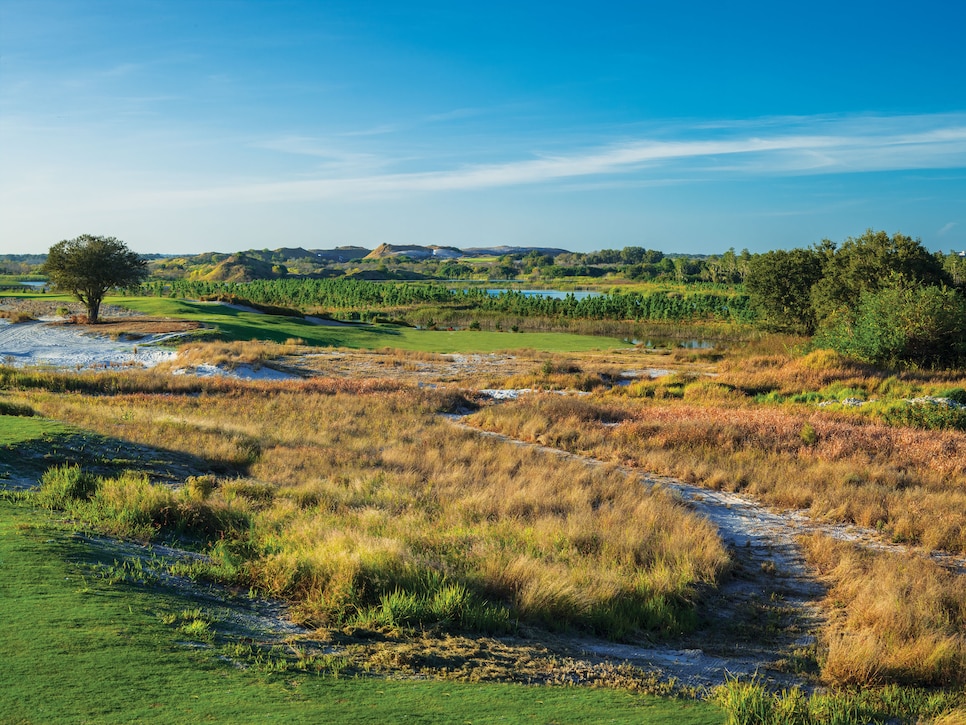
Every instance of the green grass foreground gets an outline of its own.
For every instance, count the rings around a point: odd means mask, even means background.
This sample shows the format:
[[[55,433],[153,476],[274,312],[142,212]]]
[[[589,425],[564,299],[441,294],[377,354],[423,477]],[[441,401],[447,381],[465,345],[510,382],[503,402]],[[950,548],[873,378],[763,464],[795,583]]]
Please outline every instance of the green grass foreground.
[[[629,347],[628,343],[614,338],[549,332],[498,332],[479,330],[425,330],[393,325],[354,325],[320,326],[299,318],[246,312],[222,305],[161,298],[110,297],[105,303],[122,306],[150,315],[190,320],[216,327],[227,340],[268,340],[281,343],[293,338],[301,338],[307,345],[370,349],[392,348],[437,353],[483,353],[514,349],[530,349],[549,352],[578,352]]]
[[[162,615],[196,605],[194,600],[97,578],[82,562],[91,557],[84,539],[62,529],[44,513],[26,503],[0,498],[0,599],[3,603],[0,637],[0,723],[231,722],[337,722],[344,723],[431,722],[610,723],[723,723],[723,712],[709,704],[647,697],[617,690],[377,679],[342,679],[298,673],[274,675],[239,669],[217,658],[217,649],[190,647],[178,643],[186,636],[164,623]]]
[[[38,417],[30,417],[7,415],[0,408],[0,448],[12,447],[20,444],[39,439],[43,439],[65,433],[69,430],[67,426],[56,421]]]

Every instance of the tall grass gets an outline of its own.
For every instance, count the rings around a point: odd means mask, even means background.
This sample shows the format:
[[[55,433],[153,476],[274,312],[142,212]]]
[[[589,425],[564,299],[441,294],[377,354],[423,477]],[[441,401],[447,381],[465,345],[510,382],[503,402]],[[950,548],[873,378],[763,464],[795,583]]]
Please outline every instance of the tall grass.
[[[698,379],[672,376],[638,384],[653,391],[653,397],[625,399],[624,395],[588,400],[552,396],[485,408],[470,419],[478,426],[515,437],[646,469],[715,488],[744,491],[777,506],[807,509],[816,518],[856,524],[879,530],[892,539],[955,552],[966,551],[966,433],[952,430],[932,431],[875,423],[814,408],[756,406],[729,387],[724,379]],[[636,394],[632,384],[626,394]]]
[[[932,691],[894,686],[806,694],[798,688],[779,691],[770,690],[758,679],[747,680],[731,679],[713,691],[710,699],[726,711],[729,725],[865,725],[873,722],[932,723],[953,725],[964,722],[966,711],[963,694]]]
[[[860,524],[878,530],[890,538],[958,552],[966,551],[966,459],[961,455],[966,439],[959,431],[929,432],[791,408],[751,406],[723,389],[724,380],[704,381],[672,378],[662,383],[669,391],[680,385],[681,395],[645,400],[613,396],[566,398],[551,395],[479,410],[470,420],[484,428],[617,463],[629,464],[711,487],[748,492],[776,505],[808,509],[816,518]],[[952,575],[918,555],[861,554],[817,538],[810,546],[812,562],[834,582],[828,606],[835,614],[826,635],[822,677],[831,684],[844,685],[895,682],[938,685],[966,680],[966,590],[961,576]]]
[[[121,439],[238,463],[246,477],[204,486],[204,504],[213,510],[242,511],[249,523],[211,551],[242,584],[291,601],[300,620],[313,624],[437,622],[497,632],[516,620],[556,628],[582,628],[617,638],[644,631],[660,634],[685,630],[693,624],[693,606],[700,587],[713,583],[729,561],[712,527],[663,494],[646,492],[616,469],[594,468],[483,439],[438,419],[434,411],[450,404],[450,394],[370,381],[316,381],[283,385],[240,385],[215,396],[120,394],[109,396],[32,394],[38,411]],[[110,503],[105,482],[90,501],[104,516],[124,510]],[[156,525],[161,510],[174,511],[185,494],[166,493],[149,518]],[[139,498],[139,486],[127,481],[128,497]]]
[[[829,579],[828,603],[833,614],[825,635],[825,654],[822,668],[823,678],[833,685],[866,685],[893,682],[942,686],[966,683],[966,579],[918,556],[861,550],[850,544],[815,535],[808,538],[806,549],[809,562]]]
[[[152,539],[162,530],[214,538],[239,533],[247,528],[248,514],[245,508],[226,502],[210,502],[199,495],[196,487],[188,486],[177,492],[166,486],[152,485],[143,474],[127,472],[117,477],[101,477],[83,471],[76,464],[52,467],[43,475],[36,497],[38,504],[46,508],[65,511],[74,519],[83,521],[109,534],[146,541]]]

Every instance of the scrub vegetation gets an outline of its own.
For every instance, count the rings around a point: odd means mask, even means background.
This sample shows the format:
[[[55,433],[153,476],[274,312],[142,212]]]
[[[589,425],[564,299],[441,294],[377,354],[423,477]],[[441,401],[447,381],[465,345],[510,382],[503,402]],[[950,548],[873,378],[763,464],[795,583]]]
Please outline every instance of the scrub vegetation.
[[[917,373],[885,376],[833,355],[816,352],[804,357],[776,356],[742,358],[721,366],[715,378],[674,375],[617,388],[594,399],[544,397],[485,408],[469,419],[479,427],[604,460],[676,477],[710,488],[744,492],[778,507],[803,510],[816,520],[859,526],[893,542],[963,555],[966,545],[966,434],[956,425],[927,429],[887,414],[894,406],[943,405],[903,401],[960,390],[966,380],[953,374],[931,376]],[[962,576],[915,554],[863,551],[816,534],[805,546],[810,562],[829,582],[829,621],[825,630],[821,661],[822,680],[833,685],[863,685],[892,682],[944,685],[966,682],[966,592]],[[817,403],[851,396],[874,397],[876,393],[889,397],[876,408]],[[785,390],[815,390],[817,395],[797,401],[786,397]]]
[[[963,370],[963,269],[959,257],[930,254],[909,237],[869,231],[862,237],[802,250],[690,260],[632,249],[551,258],[536,253],[461,261],[313,261],[302,273],[284,259],[154,260],[154,278],[110,302],[183,325],[178,359],[152,370],[69,372],[0,366],[0,473],[19,488],[27,477],[40,483],[34,492],[6,497],[25,527],[87,533],[194,550],[165,573],[284,601],[293,620],[311,631],[315,649],[289,651],[225,640],[216,617],[190,603],[166,608],[158,624],[228,656],[287,678],[302,665],[327,679],[392,675],[604,685],[649,692],[705,695],[735,723],[962,722],[966,708],[966,374]],[[561,638],[684,648],[735,581],[783,575],[765,560],[759,572],[678,494],[640,484],[645,473],[753,498],[800,525],[804,576],[822,584],[814,599],[816,642],[777,652],[767,668],[787,679],[733,678],[711,691],[666,681],[628,664],[566,664],[524,647]],[[553,299],[485,291],[494,274],[536,286],[593,286],[599,296]],[[171,374],[184,368],[257,369],[269,366],[297,377],[272,383]],[[776,596],[750,606],[763,621],[733,637],[766,638],[795,606]],[[130,561],[99,567],[104,579],[134,596],[152,576]],[[109,319],[97,327],[119,336],[147,334]],[[482,390],[516,391],[496,404]],[[721,717],[713,708],[697,714],[698,722]]]
[[[406,719],[443,722],[485,722],[662,723],[671,720],[692,725],[711,725],[724,721],[721,711],[711,704],[644,695],[625,688],[551,687],[504,682],[471,683],[442,678],[377,677],[348,670],[344,657],[306,651],[293,641],[263,647],[232,625],[233,611],[249,612],[254,603],[244,598],[228,607],[213,606],[213,598],[168,585],[139,565],[120,566],[110,542],[80,536],[19,496],[0,496],[0,592],[4,605],[0,626],[0,656],[3,660],[0,721],[22,723],[77,722],[104,723],[129,722],[196,723],[200,721],[278,723],[330,721],[376,724]]]
[[[583,628],[614,639],[645,631],[660,636],[689,629],[697,588],[713,584],[728,560],[712,528],[666,497],[631,484],[616,470],[591,471],[577,463],[566,464],[507,444],[495,445],[437,419],[436,411],[454,404],[445,394],[377,384],[311,381],[265,388],[248,385],[215,396],[131,395],[30,395],[41,413],[108,436],[188,454],[204,451],[206,459],[234,476],[228,478],[192,479],[178,492],[152,485],[140,474],[94,481],[73,467],[50,470],[41,483],[39,501],[119,535],[148,539],[157,531],[205,533],[212,540],[213,571],[237,584],[292,601],[299,620],[317,627],[350,622],[385,625],[451,623],[466,630],[506,632],[520,624]]]

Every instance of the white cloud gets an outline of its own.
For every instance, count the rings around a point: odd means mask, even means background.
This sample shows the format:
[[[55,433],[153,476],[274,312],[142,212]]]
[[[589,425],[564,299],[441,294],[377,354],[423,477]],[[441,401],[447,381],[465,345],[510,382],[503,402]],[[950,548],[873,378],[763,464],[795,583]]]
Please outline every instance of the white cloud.
[[[712,124],[666,126],[648,138],[629,138],[494,163],[459,164],[459,140],[450,137],[426,148],[437,157],[375,153],[363,143],[348,143],[337,136],[284,135],[255,141],[238,139],[238,144],[314,160],[312,167],[260,173],[255,167],[244,165],[245,178],[224,173],[192,184],[184,174],[173,183],[145,174],[122,190],[90,188],[85,203],[102,209],[185,208],[221,204],[359,200],[428,193],[551,185],[557,188],[579,188],[699,183],[719,180],[966,167],[966,113],[935,116],[775,118]],[[477,156],[508,153],[506,146],[472,149]],[[547,147],[565,148],[565,143],[547,140]]]
[[[111,207],[194,206],[222,203],[291,202],[334,199],[359,199],[447,191],[485,189],[579,182],[583,185],[620,183],[639,184],[657,179],[673,183],[715,179],[791,176],[922,169],[966,168],[966,115],[949,114],[936,116],[763,119],[756,124],[751,121],[677,128],[678,138],[625,139],[576,150],[488,164],[467,164],[446,168],[431,168],[412,171],[389,171],[390,159],[346,148],[337,143],[297,135],[283,136],[256,144],[261,148],[319,158],[323,163],[314,171],[314,177],[267,178],[259,182],[217,182],[203,187],[133,191],[116,196]],[[408,165],[433,163],[408,157],[402,160]]]

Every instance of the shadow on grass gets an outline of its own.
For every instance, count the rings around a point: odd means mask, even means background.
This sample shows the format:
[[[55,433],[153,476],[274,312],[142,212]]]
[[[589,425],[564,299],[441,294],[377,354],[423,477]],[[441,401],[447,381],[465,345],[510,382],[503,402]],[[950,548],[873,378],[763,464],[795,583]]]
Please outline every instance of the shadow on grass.
[[[146,474],[150,479],[166,483],[182,483],[187,477],[207,474],[226,475],[245,475],[258,454],[257,450],[249,449],[236,459],[207,458],[178,451],[150,447],[125,440],[77,430],[51,434],[14,444],[0,447],[0,488],[5,480],[18,484],[10,487],[24,488],[37,483],[45,471],[52,467],[67,464],[77,464],[83,469],[97,475],[113,477],[127,470],[134,470]]]
[[[244,311],[224,305],[182,300],[148,300],[146,304],[139,304],[141,300],[124,300],[125,305],[151,313],[189,319],[215,326],[223,338],[237,341],[264,340],[282,343],[293,338],[302,338],[307,344],[324,347],[373,348],[387,345],[401,335],[395,328],[360,324],[356,325],[336,326],[319,325],[299,317],[292,317]]]

